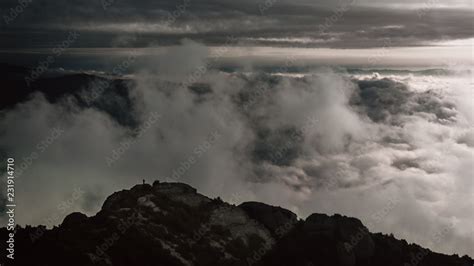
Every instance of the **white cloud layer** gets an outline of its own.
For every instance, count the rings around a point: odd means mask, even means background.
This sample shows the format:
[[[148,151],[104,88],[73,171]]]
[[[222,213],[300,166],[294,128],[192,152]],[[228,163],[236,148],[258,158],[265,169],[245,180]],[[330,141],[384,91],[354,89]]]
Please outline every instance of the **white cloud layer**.
[[[236,202],[255,200],[290,208],[303,218],[314,212],[339,213],[360,218],[373,231],[392,232],[397,236],[441,252],[473,255],[473,184],[474,126],[472,88],[469,78],[458,76],[436,76],[401,74],[384,77],[355,76],[351,77],[323,69],[302,78],[258,74],[228,74],[212,70],[198,71],[208,56],[207,47],[188,41],[184,46],[154,57],[134,76],[135,85],[131,87],[137,120],[146,121],[152,113],[161,114],[160,119],[122,152],[115,163],[108,167],[105,159],[123,146],[124,141],[136,138],[130,129],[119,124],[106,114],[96,109],[79,107],[70,99],[58,104],[48,103],[40,94],[1,115],[0,148],[17,159],[18,166],[35,151],[38,155],[17,179],[17,219],[22,224],[58,224],[68,212],[81,211],[91,214],[96,212],[107,195],[146,179],[149,183],[156,179],[188,182],[203,193]],[[54,127],[65,131],[51,141],[43,151],[37,145],[51,136]],[[59,208],[60,204],[68,201],[77,187],[85,191],[84,195],[64,208]],[[448,226],[450,229],[440,242],[432,235]],[[178,83],[190,80],[198,82],[190,90]],[[213,135],[220,136],[211,141]]]

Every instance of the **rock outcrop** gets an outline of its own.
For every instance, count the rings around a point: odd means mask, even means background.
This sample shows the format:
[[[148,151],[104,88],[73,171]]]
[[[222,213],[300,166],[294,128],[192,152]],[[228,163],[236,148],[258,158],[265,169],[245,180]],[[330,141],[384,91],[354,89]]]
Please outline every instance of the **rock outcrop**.
[[[112,194],[106,199],[101,210],[95,216],[89,217],[80,213],[72,213],[65,218],[62,224],[49,230],[42,226],[17,228],[15,247],[16,251],[14,265],[116,265],[120,266],[151,265],[171,266],[178,265],[311,265],[352,266],[389,265],[472,266],[474,261],[470,257],[449,256],[435,253],[391,236],[370,233],[358,219],[338,215],[312,214],[305,220],[298,220],[295,214],[285,209],[256,202],[247,202],[237,206],[228,204],[219,199],[211,199],[198,193],[194,188],[182,183],[162,183],[156,182],[152,185],[144,184]],[[8,231],[0,228],[1,245],[5,245]],[[2,257],[0,262],[10,265],[6,258]]]

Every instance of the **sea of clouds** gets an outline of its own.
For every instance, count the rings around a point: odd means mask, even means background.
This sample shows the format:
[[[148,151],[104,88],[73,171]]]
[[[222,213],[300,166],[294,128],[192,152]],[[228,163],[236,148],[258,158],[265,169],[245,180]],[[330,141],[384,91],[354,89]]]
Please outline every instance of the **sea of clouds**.
[[[278,75],[254,71],[246,64],[246,73],[226,73],[213,69],[209,63],[209,50],[204,46],[190,42],[172,49],[167,54],[149,58],[148,62],[136,68],[129,86],[133,109],[109,95],[96,101],[113,102],[119,111],[134,117],[140,126],[120,123],[114,117],[98,108],[81,106],[72,98],[67,97],[55,104],[49,102],[40,93],[0,114],[0,146],[3,152],[16,159],[18,165],[29,161],[16,179],[17,220],[21,224],[45,224],[52,226],[61,223],[64,216],[73,211],[81,211],[91,215],[98,211],[106,196],[145,180],[150,183],[156,180],[188,183],[204,194],[237,203],[254,200],[288,208],[303,218],[314,212],[325,213],[338,213],[359,218],[374,232],[390,233],[440,252],[474,255],[473,244],[474,200],[473,179],[474,130],[472,83],[470,77],[462,74],[417,75],[408,73],[379,75],[349,74],[322,68],[301,77]]]

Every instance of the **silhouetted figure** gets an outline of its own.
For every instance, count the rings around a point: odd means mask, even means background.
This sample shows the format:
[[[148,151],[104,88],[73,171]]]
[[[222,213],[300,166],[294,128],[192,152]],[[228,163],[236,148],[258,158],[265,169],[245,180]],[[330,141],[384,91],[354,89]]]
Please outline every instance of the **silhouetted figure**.
[[[145,183],[145,179],[143,179],[143,186]]]

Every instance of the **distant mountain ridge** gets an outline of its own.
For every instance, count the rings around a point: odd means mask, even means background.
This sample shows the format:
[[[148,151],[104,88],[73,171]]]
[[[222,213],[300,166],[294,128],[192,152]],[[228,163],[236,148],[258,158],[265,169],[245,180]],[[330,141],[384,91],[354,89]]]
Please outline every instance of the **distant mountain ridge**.
[[[16,241],[15,265],[128,265],[159,265],[164,266],[187,265],[294,265],[369,266],[373,265],[400,266],[414,265],[427,266],[472,266],[474,261],[467,256],[447,255],[439,254],[391,236],[371,233],[358,219],[337,215],[313,214],[304,220],[299,220],[291,211],[257,202],[246,202],[237,206],[226,203],[219,199],[211,199],[199,193],[191,186],[181,183],[161,183],[156,181],[152,184],[137,185],[130,189],[114,193],[107,198],[99,212],[92,218],[78,212],[68,215],[60,225],[49,230],[42,226],[17,228]],[[4,227],[0,231],[2,251],[6,249],[7,231]],[[3,256],[0,262],[10,264]]]

